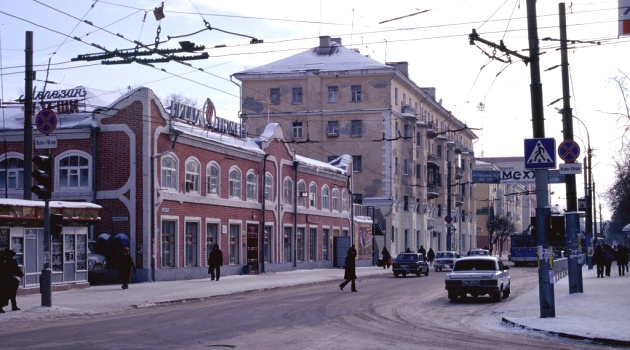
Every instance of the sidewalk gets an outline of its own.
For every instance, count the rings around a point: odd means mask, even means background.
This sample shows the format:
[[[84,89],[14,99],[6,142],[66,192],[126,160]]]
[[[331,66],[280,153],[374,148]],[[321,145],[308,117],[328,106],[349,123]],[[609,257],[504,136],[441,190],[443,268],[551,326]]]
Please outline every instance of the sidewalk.
[[[64,316],[113,314],[132,309],[171,303],[201,300],[216,296],[329,281],[340,281],[344,271],[340,269],[317,269],[243,276],[235,275],[222,277],[220,282],[212,282],[208,279],[131,284],[129,290],[122,291],[119,285],[103,285],[52,293],[52,307],[41,307],[41,294],[18,296],[18,305],[23,311],[0,313],[0,323],[22,320],[50,319]],[[555,318],[540,318],[539,290],[536,286],[508,302],[504,301],[494,315],[507,327],[512,326],[577,339],[585,339],[606,344],[630,346],[630,334],[627,330],[630,305],[627,295],[630,284],[630,273],[623,277],[618,277],[615,263],[611,277],[596,279],[596,271],[583,268],[583,281],[584,293],[568,294],[568,276],[556,282],[554,288]],[[357,267],[358,278],[372,275],[391,274],[391,270],[372,267]],[[517,281],[513,281],[512,289],[521,288]]]

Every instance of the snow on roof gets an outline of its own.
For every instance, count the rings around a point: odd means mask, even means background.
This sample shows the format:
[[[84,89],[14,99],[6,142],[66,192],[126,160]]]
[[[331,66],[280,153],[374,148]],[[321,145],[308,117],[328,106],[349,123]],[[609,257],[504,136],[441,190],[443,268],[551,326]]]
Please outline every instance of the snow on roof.
[[[307,158],[302,156],[296,155],[295,158],[297,160],[302,164],[316,169],[326,170],[337,173],[342,174],[348,174],[348,172],[338,167],[325,162],[320,161],[313,159]]]
[[[347,48],[335,42],[331,42],[331,47],[330,54],[321,54],[318,47],[313,48],[298,54],[267,64],[239,72],[233,75],[252,75],[270,73],[284,73],[303,72],[315,70],[320,71],[342,71],[372,69],[392,71],[396,70],[395,68],[379,62],[363,55],[356,51]]]
[[[197,126],[193,126],[187,123],[181,122],[176,119],[172,119],[172,125],[173,129],[179,132],[196,137],[197,137],[235,147],[246,150],[252,151],[262,155],[265,153],[253,139],[249,138],[242,139],[228,134],[214,132],[209,129],[205,129]]]
[[[355,215],[354,217],[354,221],[357,223],[368,223],[372,224],[373,222],[372,218],[368,216],[359,216]]]
[[[50,208],[57,208],[64,209],[62,208],[75,209],[101,209],[101,206],[93,203],[85,202],[80,202],[58,201],[52,200],[48,202]],[[16,206],[31,207],[45,207],[45,202],[41,200],[26,200],[22,199],[0,198],[0,205]]]

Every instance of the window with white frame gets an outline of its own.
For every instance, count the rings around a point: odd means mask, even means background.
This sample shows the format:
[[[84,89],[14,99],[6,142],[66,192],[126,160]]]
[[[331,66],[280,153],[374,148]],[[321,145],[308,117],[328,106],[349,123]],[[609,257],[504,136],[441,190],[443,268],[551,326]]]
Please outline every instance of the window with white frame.
[[[340,194],[338,189],[337,188],[333,188],[332,193],[332,210],[335,211],[339,211],[340,200],[339,196]]]
[[[352,171],[355,172],[359,173],[362,172],[362,156],[360,155],[354,155],[352,156],[353,162],[352,167]]]
[[[362,100],[362,92],[361,85],[352,85],[351,88],[351,102],[361,102]]]
[[[175,267],[175,257],[176,223],[175,221],[167,220],[163,220],[162,222],[161,239],[162,243],[161,256],[161,267]]]
[[[328,121],[327,124],[327,134],[329,137],[336,136],[334,137],[339,136],[339,121]]]
[[[328,89],[328,103],[338,103],[339,101],[339,95],[338,86],[329,86]]]
[[[328,261],[329,259],[329,244],[330,236],[329,229],[326,228],[322,230],[322,260],[324,261]]]
[[[295,87],[297,88],[292,88],[292,103],[295,104],[302,104],[303,100],[302,89],[301,87]]]
[[[299,139],[303,138],[303,123],[301,122],[293,122],[292,125],[292,135],[294,139]]]
[[[266,174],[265,179],[265,189],[264,187],[265,195],[265,200],[271,203],[274,199],[273,190],[273,178],[270,174]]]
[[[274,105],[279,105],[280,103],[280,89],[278,88],[271,88],[269,97],[270,101],[269,102]]]
[[[240,236],[241,234],[240,225],[236,224],[230,224],[229,229],[229,263],[233,265],[236,264],[240,264]]]
[[[186,163],[185,172],[186,170],[185,179],[185,188],[186,192],[199,192],[200,165],[194,160],[190,160]]]
[[[284,180],[283,185],[283,203],[286,204],[293,205],[293,181],[289,178],[288,178]]]
[[[306,190],[306,183],[302,180],[298,182],[297,191],[298,199],[297,197],[297,202],[298,206],[305,207],[306,207],[306,200],[308,196],[308,192]]]
[[[178,177],[177,166],[177,162],[174,157],[168,156],[164,156],[161,161],[161,187],[164,189],[168,189],[177,190],[178,183],[177,182]]]
[[[199,231],[199,224],[196,222],[187,222],[185,225],[185,259],[184,259],[186,267],[195,266],[199,265],[198,253]]]
[[[283,239],[284,251],[284,261],[287,262],[291,262],[293,261],[292,257],[293,253],[292,246],[292,227],[284,227],[284,235]]]
[[[236,198],[241,199],[241,172],[237,169],[232,169],[229,174],[229,196],[232,198]]]
[[[309,207],[313,209],[317,209],[317,187],[314,183],[310,183],[312,184],[309,187]]]
[[[305,260],[305,228],[303,227],[298,227],[296,233],[296,245],[297,253],[296,251],[297,259],[295,260],[302,262]]]
[[[250,172],[250,173],[247,174],[246,181],[246,196],[247,200],[253,201],[257,201],[257,182],[258,180],[256,174]]]
[[[215,244],[219,244],[218,237],[219,239],[219,224],[217,223],[207,223],[206,228],[206,256],[205,260],[208,261],[210,253],[211,252],[214,245]]]
[[[361,136],[363,133],[363,125],[362,120],[351,120],[351,136]]]
[[[60,159],[57,173],[59,177],[58,183],[60,188],[72,189],[83,188],[89,188],[90,182],[90,163],[89,158],[78,155],[70,155]]]
[[[345,188],[342,192],[342,211],[347,212],[351,211],[350,210],[349,203],[349,195],[347,190],[346,192]]]
[[[406,159],[404,159],[403,162],[403,175],[406,176],[410,175],[411,169],[411,164],[410,160]]]
[[[210,164],[207,168],[206,172],[207,174],[207,195],[220,196],[220,170],[217,164]]]
[[[325,185],[322,189],[322,210],[328,210],[330,209],[330,205],[329,201],[330,199],[329,188],[326,186]]]
[[[9,191],[11,190],[18,190],[23,189],[24,173],[24,163],[23,159],[12,157],[7,159],[3,159],[0,163],[0,190],[4,191],[7,187]]]
[[[309,260],[312,261],[316,261],[317,259],[317,228],[312,228],[312,226],[309,230]]]

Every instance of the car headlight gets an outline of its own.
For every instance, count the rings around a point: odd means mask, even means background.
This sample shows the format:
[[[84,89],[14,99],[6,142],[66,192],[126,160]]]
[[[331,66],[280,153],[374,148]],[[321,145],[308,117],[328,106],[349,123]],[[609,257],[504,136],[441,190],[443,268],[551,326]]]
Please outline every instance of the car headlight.
[[[102,265],[103,263],[103,268],[105,268],[106,264],[106,260],[104,258]]]
[[[88,260],[88,266],[92,267],[91,266],[93,265],[93,261],[92,260]]]

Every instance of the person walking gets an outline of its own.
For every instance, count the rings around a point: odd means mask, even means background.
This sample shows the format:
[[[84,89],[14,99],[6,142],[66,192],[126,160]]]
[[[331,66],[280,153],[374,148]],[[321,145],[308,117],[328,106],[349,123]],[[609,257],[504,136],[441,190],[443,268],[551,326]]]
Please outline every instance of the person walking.
[[[418,251],[418,253],[419,253],[426,257],[426,251],[424,247],[422,246],[424,245],[421,245]]]
[[[605,263],[605,275],[610,278],[612,262],[614,261],[614,253],[613,249],[610,245],[606,244],[604,245]]]
[[[390,267],[391,254],[388,251],[385,247],[384,247],[382,251],[382,261],[383,269],[389,269]]]
[[[122,281],[122,289],[128,289],[128,283],[131,277],[131,271],[133,268],[133,272],[136,273],[136,267],[131,256],[129,247],[125,247],[123,250],[123,256],[120,262],[120,277]]]
[[[4,251],[0,251],[0,313],[4,313],[3,308],[8,305],[9,299],[8,285],[9,279],[9,274],[6,262],[6,255]]]
[[[223,254],[216,242],[213,246],[208,259],[208,272],[211,276],[211,280],[215,280],[215,270],[216,272],[216,281],[219,281],[220,277],[220,268],[223,264]]]
[[[16,297],[19,286],[21,279],[24,275],[20,268],[18,263],[15,259],[16,254],[14,250],[9,250],[5,260],[6,270],[8,273],[8,299],[11,301],[12,311],[17,311],[21,309],[17,305]]]
[[[357,292],[355,283],[356,279],[356,270],[355,266],[356,250],[350,248],[347,253],[345,261],[344,274],[344,281],[339,286],[342,292],[347,284],[351,282],[351,292]]]
[[[596,248],[592,258],[592,263],[596,265],[597,274],[597,278],[602,278],[604,277],[605,255],[604,251],[601,245],[598,245]]]
[[[618,245],[617,248],[615,259],[617,263],[619,276],[625,276],[626,268],[627,270],[628,260],[628,252],[625,246],[621,245]]]
[[[430,266],[432,266],[434,258],[435,258],[435,253],[431,247],[427,253],[427,258]]]

